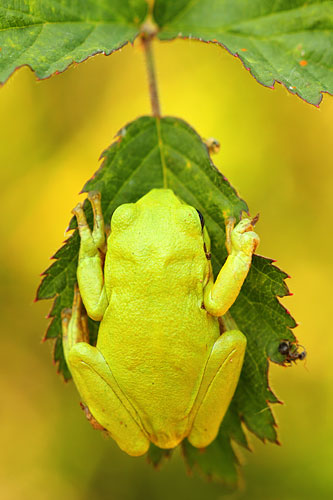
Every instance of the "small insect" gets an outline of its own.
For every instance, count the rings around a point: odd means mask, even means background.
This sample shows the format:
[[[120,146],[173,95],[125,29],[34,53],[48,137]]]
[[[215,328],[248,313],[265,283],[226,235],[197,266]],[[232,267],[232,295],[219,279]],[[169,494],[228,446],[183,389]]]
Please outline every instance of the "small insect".
[[[301,361],[304,360],[307,354],[305,349],[304,346],[294,343],[291,342],[287,340],[283,340],[279,345],[278,349],[280,353],[281,354],[285,356],[285,358],[284,362],[290,364],[299,360]],[[300,347],[304,350],[300,351],[299,352],[299,348]]]
[[[216,139],[212,137],[205,139],[204,142],[210,154],[216,154],[219,152],[220,148],[220,142]]]

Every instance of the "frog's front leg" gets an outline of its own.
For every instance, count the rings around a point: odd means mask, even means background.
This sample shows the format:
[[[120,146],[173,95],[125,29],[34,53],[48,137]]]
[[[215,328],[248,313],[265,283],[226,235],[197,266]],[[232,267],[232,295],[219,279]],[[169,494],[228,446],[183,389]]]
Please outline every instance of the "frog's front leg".
[[[204,294],[204,305],[208,313],[215,316],[223,316],[229,309],[236,299],[250,268],[252,256],[259,243],[259,237],[253,230],[254,220],[246,218],[240,221],[234,229],[234,219],[229,219],[226,226],[226,244],[229,255],[224,265],[218,275],[215,283],[211,282],[206,286]]]
[[[84,326],[84,317],[82,317],[80,295],[76,288],[71,315],[67,309],[62,312],[63,344],[66,361],[82,399],[97,423],[107,430],[111,437],[116,441],[120,448],[130,455],[135,456],[143,455],[149,449],[149,441],[142,429],[139,418],[125,396],[120,389],[108,365],[100,351],[86,342],[88,338]]]
[[[80,242],[79,259],[77,271],[77,277],[82,298],[88,314],[91,318],[98,321],[102,319],[108,303],[104,282],[102,259],[101,252],[105,251],[105,241],[104,222],[101,208],[100,193],[96,192],[92,192],[87,194],[92,206],[94,214],[94,225],[92,233],[86,220],[82,205],[79,203],[73,210],[77,220],[80,237]]]
[[[190,433],[188,437],[189,442],[194,446],[198,448],[203,448],[207,446],[216,438],[220,425],[227,410],[236,388],[242,367],[246,346],[246,338],[239,330],[232,330],[224,333],[218,338],[213,346],[210,356],[206,365],[199,392],[192,410],[192,415],[193,421]]]

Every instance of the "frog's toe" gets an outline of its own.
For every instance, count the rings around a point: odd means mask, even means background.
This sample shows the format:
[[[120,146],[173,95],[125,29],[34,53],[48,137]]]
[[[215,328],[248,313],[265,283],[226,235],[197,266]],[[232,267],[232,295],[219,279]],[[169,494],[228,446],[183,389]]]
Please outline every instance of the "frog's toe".
[[[72,209],[72,213],[76,216],[79,214],[81,214],[83,210],[83,206],[81,202],[80,202]]]
[[[88,199],[92,202],[94,202],[96,200],[101,200],[101,193],[99,191],[95,190],[88,192]]]
[[[243,234],[243,233],[254,230],[253,229],[252,220],[248,218],[244,218],[238,223],[234,230],[237,233]]]
[[[251,222],[252,226],[255,226],[259,219],[260,218],[260,214],[258,212],[255,217],[253,217]]]
[[[61,311],[61,318],[62,322],[68,322],[70,319],[72,315],[72,309],[68,308],[66,308]]]

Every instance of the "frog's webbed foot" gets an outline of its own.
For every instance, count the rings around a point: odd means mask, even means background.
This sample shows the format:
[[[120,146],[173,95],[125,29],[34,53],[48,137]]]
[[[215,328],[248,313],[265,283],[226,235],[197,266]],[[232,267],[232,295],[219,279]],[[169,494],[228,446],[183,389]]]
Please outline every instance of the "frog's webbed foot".
[[[94,217],[94,225],[92,235],[94,241],[96,246],[101,252],[105,254],[106,252],[105,232],[104,221],[101,205],[101,196],[100,192],[96,191],[92,191],[88,193],[88,198],[92,206]]]
[[[92,207],[94,218],[94,222],[93,231],[91,232],[85,216],[82,203],[78,203],[72,212],[76,217],[81,238],[88,243],[93,244],[94,248],[100,250],[105,255],[106,251],[105,230],[104,225],[104,220],[101,205],[101,194],[97,191],[92,191],[88,193],[88,199],[90,202]]]
[[[229,255],[231,254],[232,248],[231,235],[235,225],[236,219],[233,217],[228,217],[225,222],[226,237],[226,241],[225,244]]]
[[[226,245],[229,255],[233,253],[242,252],[247,256],[251,256],[254,252],[259,244],[260,240],[258,235],[254,231],[254,226],[259,218],[259,213],[252,219],[246,217],[240,220],[240,221],[235,227],[235,219],[231,218],[227,219],[226,224]]]
[[[232,330],[224,333],[218,338],[213,346],[210,356],[206,365],[198,395],[192,410],[193,423],[188,438],[189,442],[194,446],[198,448],[203,448],[207,446],[215,439],[224,416],[228,408],[236,388],[241,370],[246,346],[246,338],[239,330]]]

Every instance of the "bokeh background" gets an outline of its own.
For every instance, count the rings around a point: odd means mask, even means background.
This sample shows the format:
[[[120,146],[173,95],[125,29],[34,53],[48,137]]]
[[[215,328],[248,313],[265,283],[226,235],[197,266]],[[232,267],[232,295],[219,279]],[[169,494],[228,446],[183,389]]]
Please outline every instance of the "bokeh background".
[[[178,453],[157,472],[141,458],[130,458],[89,426],[79,407],[79,398],[72,383],[64,384],[52,363],[52,342],[41,343],[48,322],[45,318],[52,302],[33,303],[40,273],[50,264],[49,258],[62,243],[72,207],[81,199],[78,192],[99,166],[99,155],[123,125],[150,110],[143,54],[139,45],[129,46],[109,57],[97,56],[55,77],[39,82],[28,68],[18,70],[0,91],[0,183],[2,211],[0,256],[1,260],[0,300],[1,316],[0,384],[1,408],[0,497],[4,499],[59,499],[67,500],[102,499],[235,499],[333,499],[333,454],[332,381],[333,377],[332,288],[333,98],[325,94],[320,110],[307,104],[278,85],[272,90],[259,85],[236,59],[218,47],[193,41],[154,43],[163,114],[184,118],[204,137],[216,137],[222,144],[215,162],[249,205],[252,214],[261,213],[257,228],[261,237],[260,253],[278,260],[276,264],[293,276],[287,283],[294,295],[282,301],[300,323],[295,332],[299,341],[308,351],[306,362],[287,368],[270,366],[271,386],[285,404],[274,407],[282,446],[261,443],[250,435],[253,453],[242,452],[241,490],[226,498],[220,486],[187,474]]]

